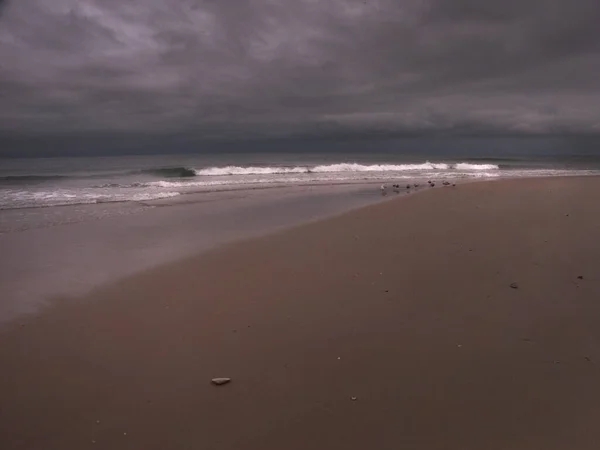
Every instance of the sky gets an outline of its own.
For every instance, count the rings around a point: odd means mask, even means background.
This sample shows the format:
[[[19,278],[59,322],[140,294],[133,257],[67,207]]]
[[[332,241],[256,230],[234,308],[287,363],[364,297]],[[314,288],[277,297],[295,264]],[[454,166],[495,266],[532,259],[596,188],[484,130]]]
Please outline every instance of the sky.
[[[485,134],[600,134],[600,0],[119,0],[0,0],[0,135],[5,137],[52,134],[66,136],[83,134],[142,136],[182,133],[209,138],[312,136],[336,134],[386,133],[392,135],[447,132]]]

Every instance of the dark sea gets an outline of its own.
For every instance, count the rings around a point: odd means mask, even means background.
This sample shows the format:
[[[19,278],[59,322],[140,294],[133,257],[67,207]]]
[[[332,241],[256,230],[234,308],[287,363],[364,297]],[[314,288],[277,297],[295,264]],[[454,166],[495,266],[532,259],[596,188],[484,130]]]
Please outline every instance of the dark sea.
[[[138,202],[179,196],[198,192],[249,189],[298,185],[317,185],[412,182],[429,180],[476,180],[516,177],[587,175],[600,174],[600,157],[592,155],[479,156],[428,156],[365,151],[360,152],[290,153],[247,153],[85,157],[22,158],[0,159],[0,209],[33,208],[63,205],[92,204],[114,202]]]

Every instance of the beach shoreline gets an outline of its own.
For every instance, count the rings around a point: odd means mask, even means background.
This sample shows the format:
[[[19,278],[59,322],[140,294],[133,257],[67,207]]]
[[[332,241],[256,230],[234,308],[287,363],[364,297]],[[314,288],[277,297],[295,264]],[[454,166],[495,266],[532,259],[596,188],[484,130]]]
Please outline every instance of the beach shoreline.
[[[59,298],[40,315],[19,319],[0,332],[0,362],[4,375],[0,384],[0,439],[9,449],[136,448],[302,449],[307,448],[542,449],[593,449],[600,437],[595,425],[600,419],[600,389],[597,382],[600,353],[600,281],[596,270],[600,265],[600,211],[594,199],[600,188],[600,177],[505,180],[463,184],[456,188],[429,189],[417,196],[403,195],[402,201],[379,202],[323,220],[283,228],[263,236],[234,242],[99,287],[85,297]],[[216,387],[209,384],[213,377],[232,377],[230,385]]]
[[[113,282],[136,273],[217,247],[222,244],[265,235],[288,227],[319,220],[389,198],[382,198],[377,188],[367,185],[342,186],[300,186],[269,190],[257,190],[191,195],[184,201],[147,204],[134,203],[57,206],[24,210],[0,211],[0,230],[9,230],[0,236],[0,280],[3,296],[0,306],[0,325],[24,314],[35,313],[47,303],[48,299],[59,295],[80,296],[103,284]]]

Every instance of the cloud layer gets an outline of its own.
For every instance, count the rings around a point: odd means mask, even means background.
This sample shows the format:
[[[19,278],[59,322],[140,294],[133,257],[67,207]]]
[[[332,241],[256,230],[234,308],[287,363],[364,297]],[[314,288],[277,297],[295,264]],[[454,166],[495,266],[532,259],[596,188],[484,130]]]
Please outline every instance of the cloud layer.
[[[277,135],[347,131],[424,132],[442,130],[542,133],[557,132],[600,133],[600,3],[596,0],[302,0],[6,0],[0,3],[0,131],[91,131],[164,132],[191,131],[208,135],[254,134]]]

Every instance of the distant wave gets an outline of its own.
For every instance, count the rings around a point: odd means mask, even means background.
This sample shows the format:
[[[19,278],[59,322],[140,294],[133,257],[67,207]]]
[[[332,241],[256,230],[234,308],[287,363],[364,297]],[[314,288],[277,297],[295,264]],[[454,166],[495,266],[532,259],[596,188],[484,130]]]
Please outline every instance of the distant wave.
[[[433,170],[446,170],[451,167],[445,163],[431,163],[428,161],[420,164],[378,164],[366,165],[355,163],[343,163],[328,165],[322,165],[314,167],[310,172],[321,173],[354,172],[387,172]]]
[[[498,165],[490,164],[479,164],[463,163],[459,163],[454,166],[454,169],[459,170],[498,170],[499,166]]]
[[[425,163],[415,164],[374,164],[342,163],[309,167],[305,166],[283,167],[237,166],[213,167],[196,170],[195,174],[199,176],[216,176],[249,175],[290,174],[313,173],[369,172],[396,172],[417,171],[440,170],[461,170],[465,171],[478,170],[498,170],[500,166],[491,164],[483,164],[461,163],[456,164],[440,163],[433,163],[426,161]]]
[[[343,174],[347,176],[363,173],[371,178],[376,174],[395,173],[400,177],[399,173],[415,176],[423,175],[427,172],[429,177],[434,175],[431,171],[440,171],[439,175],[445,174],[449,176],[458,175],[462,172],[482,172],[495,171],[499,169],[498,165],[488,164],[458,163],[454,164],[446,163],[434,163],[427,161],[423,163],[411,164],[375,164],[339,163],[326,165],[308,166],[234,166],[212,167],[197,169],[183,167],[151,169],[133,173],[141,173],[152,174],[161,178],[225,177],[238,176],[240,180],[246,176],[259,176],[280,175],[287,176],[285,181],[292,182],[295,178],[287,178],[290,175],[322,174],[327,175]],[[198,185],[221,184],[216,182],[168,181],[164,179],[160,181],[126,183],[128,184],[112,183],[103,184],[95,187],[103,188],[124,187],[174,187]],[[267,178],[259,181],[266,182]]]
[[[292,173],[309,173],[310,169],[307,167],[266,167],[250,166],[246,167],[238,166],[228,166],[224,167],[213,167],[204,169],[196,170],[195,174],[199,176],[249,175],[285,174]]]
[[[209,177],[222,176],[269,175],[280,175],[333,173],[388,172],[413,172],[439,170],[444,171],[486,171],[500,169],[496,164],[480,164],[463,162],[454,164],[440,162],[436,163],[427,161],[423,163],[403,164],[364,164],[349,162],[311,166],[306,165],[292,166],[231,166],[196,168],[182,166],[172,167],[162,167],[124,171],[90,173],[86,174],[79,173],[66,175],[62,174],[44,175],[14,175],[0,176],[0,184],[32,184],[73,179],[114,177],[121,175],[132,176],[141,175],[152,176],[159,179],[170,178],[192,178],[198,176]],[[105,184],[95,187],[118,187],[117,183],[112,184]],[[136,186],[135,182],[127,186]]]

